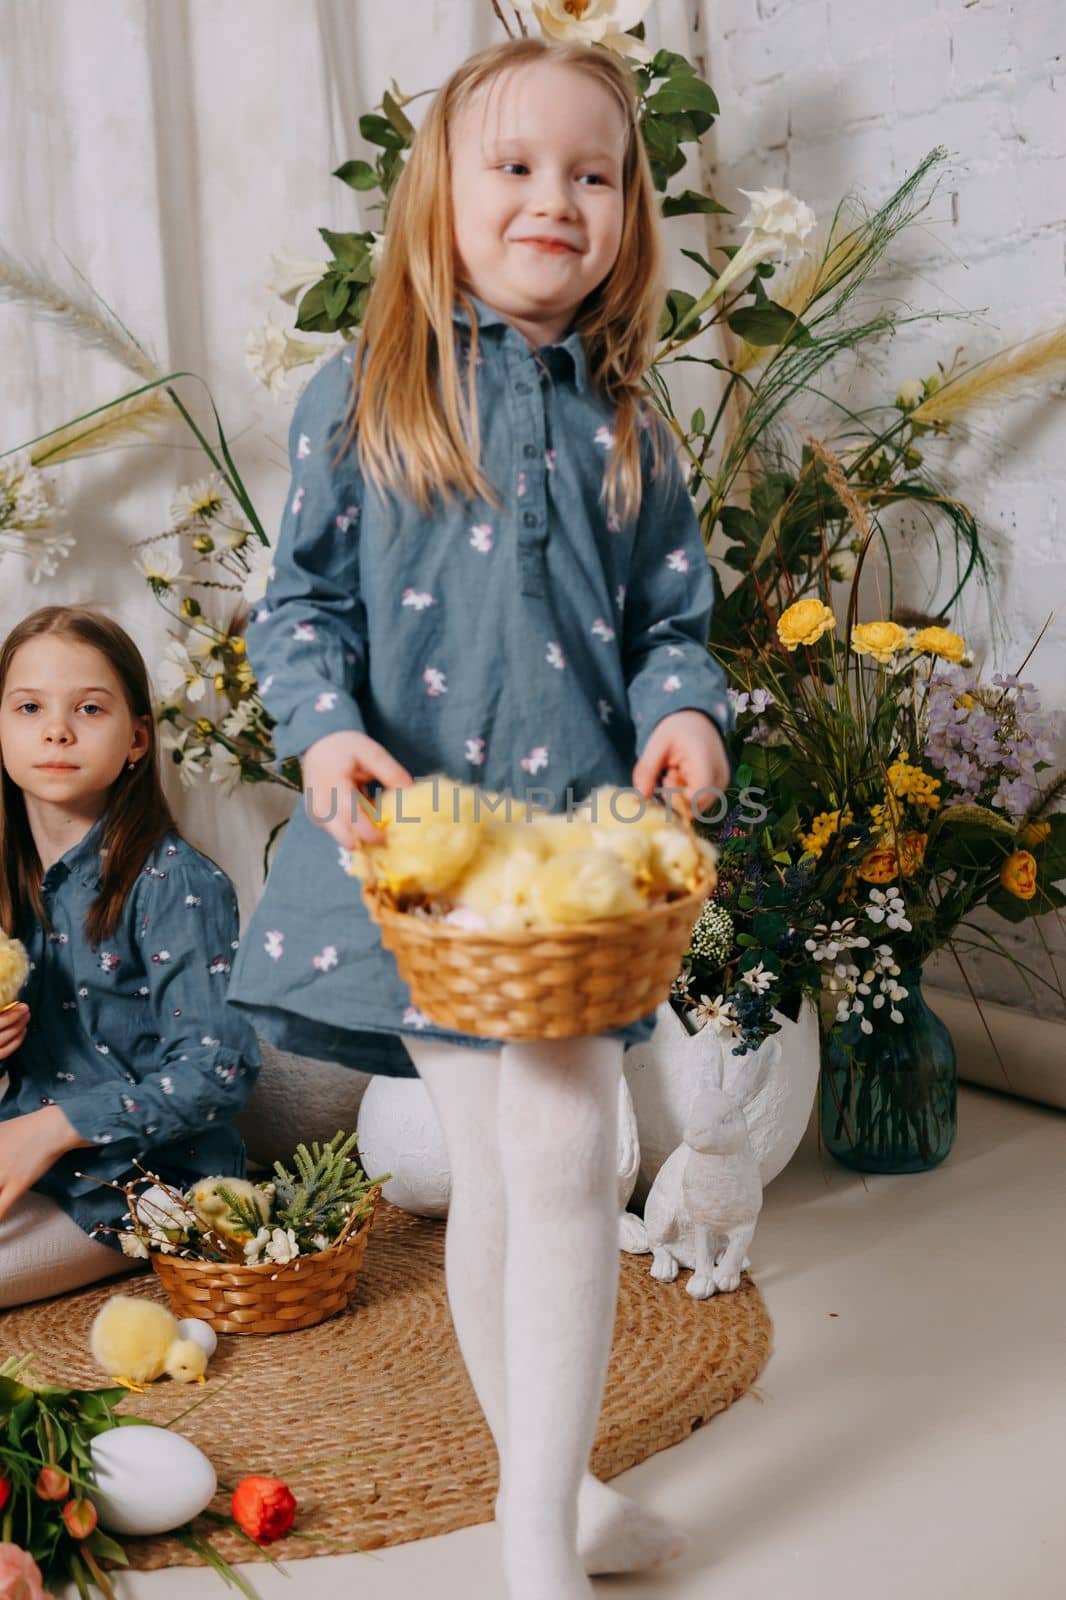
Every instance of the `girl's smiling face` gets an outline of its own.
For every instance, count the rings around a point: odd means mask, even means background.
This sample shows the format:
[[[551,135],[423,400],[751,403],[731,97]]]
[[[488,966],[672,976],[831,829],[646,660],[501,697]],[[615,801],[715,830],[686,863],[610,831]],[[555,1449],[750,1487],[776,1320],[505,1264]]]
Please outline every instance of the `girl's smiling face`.
[[[459,109],[451,128],[452,196],[457,279],[520,330],[534,346],[557,341],[567,329],[580,303],[607,277],[618,255],[624,217],[623,171],[627,129],[622,109],[608,89],[578,68],[535,63],[500,74]]]
[[[148,719],[132,716],[121,682],[104,655],[89,645],[53,632],[27,640],[14,654],[0,700],[0,756],[7,773],[29,802],[97,818],[106,808],[111,788],[128,761],[139,759],[149,749]]]

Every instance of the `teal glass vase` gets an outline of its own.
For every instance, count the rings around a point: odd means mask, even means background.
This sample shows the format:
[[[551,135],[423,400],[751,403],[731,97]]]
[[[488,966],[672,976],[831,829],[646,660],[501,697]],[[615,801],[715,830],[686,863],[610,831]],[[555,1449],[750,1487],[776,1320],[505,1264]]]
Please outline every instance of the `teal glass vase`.
[[[892,1022],[887,1004],[876,1011],[867,1006],[865,1015],[873,1031],[863,1031],[859,1015],[837,1022],[834,1011],[823,1016],[819,1094],[819,1123],[823,1143],[838,1162],[854,1170],[876,1173],[913,1173],[935,1168],[952,1149],[957,1125],[957,1084],[955,1051],[949,1030],[924,1001],[919,968],[901,972],[898,983],[909,992],[896,1006],[904,1020]]]

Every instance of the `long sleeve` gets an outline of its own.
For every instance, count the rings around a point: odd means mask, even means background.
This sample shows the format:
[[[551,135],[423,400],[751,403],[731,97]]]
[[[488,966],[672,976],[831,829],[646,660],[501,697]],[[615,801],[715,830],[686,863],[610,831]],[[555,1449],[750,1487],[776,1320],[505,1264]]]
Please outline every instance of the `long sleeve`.
[[[340,730],[364,731],[358,696],[366,677],[367,649],[365,614],[359,591],[358,547],[363,504],[363,481],[351,446],[337,462],[352,373],[344,352],[331,359],[309,382],[293,415],[289,441],[292,476],[265,597],[253,615],[248,634],[248,651],[264,704],[275,721],[274,738],[278,761],[300,755],[319,738]]]
[[[217,1120],[229,1123],[249,1097],[259,1072],[259,1047],[249,1022],[226,1002],[229,975],[238,941],[238,914],[235,893],[227,878],[203,858],[190,857],[144,874],[138,883],[130,910],[133,936],[142,951],[144,980],[128,1004],[136,1008],[137,1028],[127,1058],[136,1063],[134,1070],[63,1096],[62,1110],[82,1137],[118,1156],[129,1156],[203,1133]],[[106,1037],[94,1039],[95,1050],[106,1053],[109,1048]]]
[[[671,440],[667,445],[664,465],[655,479],[646,468],[652,452],[647,440],[645,488],[634,543],[624,609],[623,660],[630,712],[636,731],[636,754],[640,757],[656,725],[666,716],[686,708],[704,712],[715,723],[724,739],[735,723],[723,671],[707,649],[713,605],[713,580],[698,522]]]

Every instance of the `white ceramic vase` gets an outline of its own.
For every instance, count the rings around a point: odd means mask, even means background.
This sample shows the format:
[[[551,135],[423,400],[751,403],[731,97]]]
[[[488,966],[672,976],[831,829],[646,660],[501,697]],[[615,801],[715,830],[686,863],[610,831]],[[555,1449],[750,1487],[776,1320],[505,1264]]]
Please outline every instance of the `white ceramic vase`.
[[[633,1193],[642,1206],[661,1167],[682,1142],[682,1134],[710,1047],[718,1044],[712,1035],[690,1034],[669,1002],[658,1007],[658,1024],[650,1041],[626,1051],[624,1071],[632,1096],[640,1142],[640,1169]],[[794,1154],[807,1128],[817,1088],[819,1072],[819,1040],[817,1010],[812,1003],[805,1002],[795,1023],[775,1011],[782,1032],[769,1038],[780,1041],[780,1053],[765,1081],[745,1110],[752,1147],[763,1188],[784,1169]]]

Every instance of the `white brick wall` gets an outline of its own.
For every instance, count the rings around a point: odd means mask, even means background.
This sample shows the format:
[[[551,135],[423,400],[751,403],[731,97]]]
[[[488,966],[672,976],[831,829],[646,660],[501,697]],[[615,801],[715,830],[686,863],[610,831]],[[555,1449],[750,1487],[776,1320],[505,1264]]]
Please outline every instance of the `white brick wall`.
[[[845,375],[852,403],[890,402],[899,378],[925,375],[961,345],[972,360],[1066,319],[1066,23],[1061,0],[736,0],[688,0],[688,23],[721,104],[721,118],[706,140],[705,170],[716,197],[742,214],[746,203],[736,190],[778,184],[794,189],[826,222],[843,193],[854,189],[870,206],[880,203],[930,149],[943,144],[951,154],[949,169],[921,223],[905,236],[882,292],[905,312],[936,307],[979,316],[904,329],[865,369]],[[981,413],[938,457],[947,481],[978,516],[996,572],[991,598],[1004,638],[997,652],[986,597],[972,590],[961,623],[990,671],[1016,669],[1055,604],[1066,610],[1066,439],[1063,432],[1066,385],[1061,381],[997,411]],[[1049,1015],[1066,1016],[1057,996],[1038,984],[1033,993],[1006,962],[969,958],[978,992]],[[1061,613],[1025,671],[1050,705],[1066,706],[1066,643]],[[1047,975],[1049,961],[1031,924],[1020,936],[1000,921],[988,922],[1019,957]],[[1066,943],[1061,925],[1045,917],[1041,930],[1062,968]],[[923,596],[922,572],[932,572],[927,555],[904,583],[915,603]],[[949,957],[939,963],[935,981],[960,989],[963,980]],[[720,238],[730,241],[729,219],[721,219]]]

